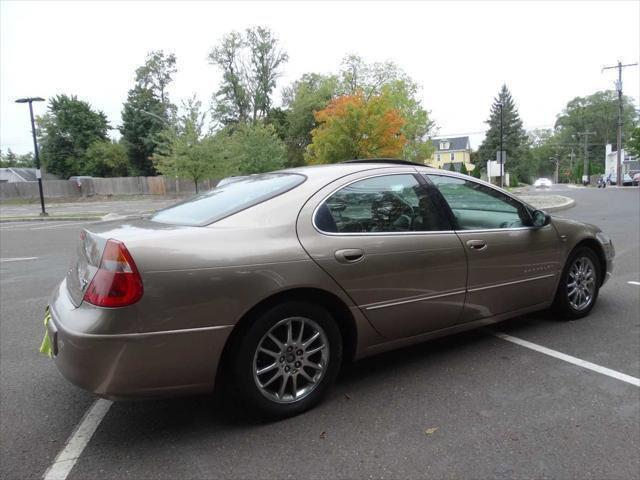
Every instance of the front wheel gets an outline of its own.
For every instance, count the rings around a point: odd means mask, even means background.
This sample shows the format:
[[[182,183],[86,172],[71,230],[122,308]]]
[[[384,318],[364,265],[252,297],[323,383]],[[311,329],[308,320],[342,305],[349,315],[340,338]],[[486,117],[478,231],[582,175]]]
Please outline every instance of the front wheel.
[[[334,320],[326,310],[319,306],[307,302],[289,301],[275,306],[258,316],[249,328],[241,342],[234,363],[234,382],[241,401],[247,406],[249,411],[270,417],[285,417],[298,414],[312,407],[318,403],[336,378],[342,359],[342,344],[340,332]]]
[[[593,250],[587,247],[579,247],[572,252],[562,274],[554,302],[554,309],[566,319],[579,319],[589,314],[596,302],[601,282],[601,275],[599,259]]]

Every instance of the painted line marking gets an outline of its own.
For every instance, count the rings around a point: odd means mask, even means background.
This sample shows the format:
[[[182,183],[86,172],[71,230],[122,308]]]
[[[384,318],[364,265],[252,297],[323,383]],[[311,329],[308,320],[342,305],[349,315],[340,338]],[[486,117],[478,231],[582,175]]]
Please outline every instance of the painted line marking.
[[[501,339],[544,354],[564,361],[583,368],[599,373],[636,386],[640,388],[640,379],[587,361],[556,351],[534,343],[496,331],[487,330],[493,335]]]
[[[0,263],[8,262],[25,261],[38,259],[40,257],[16,257],[14,258],[0,258]]]
[[[636,285],[640,286],[640,282],[636,281],[628,281],[627,283],[632,285]]]
[[[8,222],[5,224],[0,224],[0,230],[13,230],[24,229],[37,226],[42,226],[44,222],[42,221],[38,221],[36,222]],[[59,224],[63,222],[49,221],[45,223],[52,224]]]
[[[29,229],[33,231],[37,230],[41,230],[59,228],[71,226],[83,225],[95,223],[98,223],[102,220],[97,220],[95,221],[89,221],[67,222],[61,222],[57,224],[38,227],[33,228]]]
[[[54,461],[43,475],[43,480],[65,480],[69,474],[111,406],[113,402],[109,400],[102,399],[98,399],[85,414],[81,421],[67,441],[64,447],[58,454]]]

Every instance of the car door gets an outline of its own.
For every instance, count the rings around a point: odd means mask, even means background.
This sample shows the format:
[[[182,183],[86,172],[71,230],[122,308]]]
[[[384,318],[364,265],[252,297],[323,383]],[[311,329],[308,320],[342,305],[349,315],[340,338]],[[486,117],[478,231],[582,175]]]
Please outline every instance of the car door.
[[[531,212],[528,207],[516,199],[486,184],[469,179],[443,174],[428,174],[427,178],[435,185],[450,208],[454,219],[455,229],[466,250],[468,262],[467,296],[462,321],[472,321],[546,304],[553,299],[556,283],[562,267],[560,261],[560,238],[552,225],[536,228],[531,226]]]
[[[297,226],[300,241],[309,254],[346,292],[380,333],[389,338],[407,337],[448,327],[459,320],[464,301],[467,269],[464,249],[443,211],[435,206],[433,197],[439,195],[432,189],[426,188],[426,183],[413,168],[394,168],[381,173],[380,169],[354,174],[333,183],[313,196],[302,209]]]

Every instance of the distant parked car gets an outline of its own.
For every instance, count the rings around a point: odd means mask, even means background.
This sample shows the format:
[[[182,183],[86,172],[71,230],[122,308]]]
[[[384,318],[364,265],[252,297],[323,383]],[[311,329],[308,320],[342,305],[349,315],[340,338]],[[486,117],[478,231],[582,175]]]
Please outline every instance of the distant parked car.
[[[633,184],[633,180],[630,174],[625,173],[623,176],[622,183],[623,186],[630,186]],[[609,179],[609,185],[617,185],[617,179],[615,175]]]
[[[534,187],[537,188],[550,188],[552,185],[552,181],[546,178],[538,178],[534,183]]]
[[[640,171],[635,173],[634,173],[632,177],[632,185],[635,186],[639,186],[640,184]]]

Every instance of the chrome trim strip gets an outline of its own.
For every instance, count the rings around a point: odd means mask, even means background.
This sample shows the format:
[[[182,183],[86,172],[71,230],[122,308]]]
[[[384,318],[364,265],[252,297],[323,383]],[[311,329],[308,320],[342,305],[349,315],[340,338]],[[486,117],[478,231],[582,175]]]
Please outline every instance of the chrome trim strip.
[[[480,287],[469,289],[466,291],[471,293],[479,291],[507,286],[532,281],[539,280],[556,276],[556,272],[552,274],[550,274],[534,277],[508,282]]]
[[[466,293],[465,289],[446,293],[420,297],[404,300],[383,304],[370,304],[361,306],[361,308],[365,308],[367,310],[373,310],[395,306],[405,304],[417,302],[439,298]]]
[[[497,232],[514,231],[537,230],[542,230],[550,226],[550,224],[542,227],[535,227],[531,226],[507,228],[485,229],[464,230],[464,229],[454,231],[457,233],[459,234],[474,233],[472,234],[479,233],[488,233]]]
[[[359,181],[382,176],[399,175],[439,175],[474,182],[489,187],[511,198],[526,207],[534,208],[517,197],[489,183],[475,179],[469,180],[458,175],[445,173],[434,169],[425,165],[425,167],[411,167],[407,166],[407,171],[378,173],[378,174],[358,178],[336,188],[324,197],[315,207],[312,214],[312,224],[315,230],[322,235],[333,236],[380,236],[403,235],[437,235],[457,233],[484,233],[526,230],[539,230],[550,226],[550,224],[543,227],[532,227],[534,226],[522,227],[489,229],[467,230],[425,231],[391,232],[326,232],[318,228],[315,221],[318,209],[327,199],[341,189]],[[422,172],[417,168],[424,168],[433,170],[434,171]]]
[[[57,329],[65,334],[74,336],[85,339],[106,340],[140,340],[163,335],[183,334],[230,329],[235,325],[224,325],[171,330],[146,332],[141,332],[118,334],[104,334],[86,333],[77,331],[64,326],[60,320],[56,318],[57,313],[51,307],[52,322]]]

